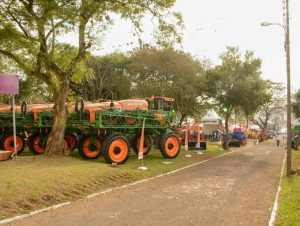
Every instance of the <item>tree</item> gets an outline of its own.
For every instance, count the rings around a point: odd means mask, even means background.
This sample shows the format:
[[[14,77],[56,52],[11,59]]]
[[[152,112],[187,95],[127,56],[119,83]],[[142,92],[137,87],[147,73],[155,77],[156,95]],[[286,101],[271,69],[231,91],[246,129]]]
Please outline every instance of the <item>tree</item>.
[[[182,19],[180,14],[170,11],[176,0],[165,0],[167,1],[153,0],[146,1],[140,0],[120,0],[110,1],[106,0],[102,1],[82,0],[50,0],[46,1],[42,0],[2,0],[0,4],[0,55],[13,60],[27,75],[36,77],[43,81],[49,88],[54,97],[55,103],[54,113],[55,115],[53,122],[52,129],[48,138],[45,153],[50,154],[59,154],[63,152],[63,143],[66,119],[66,101],[69,90],[70,81],[74,79],[80,81],[85,74],[89,74],[89,70],[85,67],[84,60],[87,52],[91,47],[112,22],[109,16],[112,13],[119,14],[121,18],[131,20],[134,26],[136,34],[140,34],[143,30],[142,23],[145,15],[153,17],[154,24],[158,26],[156,30],[155,35],[162,45],[166,45],[171,42],[180,41],[180,36],[176,29],[182,25]],[[75,50],[67,45],[63,45],[64,35],[72,33],[77,38],[78,44]],[[171,16],[174,23],[168,22]]]
[[[16,97],[16,101],[20,103],[20,105],[22,101],[26,101],[28,103],[38,103],[53,102],[54,100],[52,93],[49,90],[46,84],[45,83],[41,83],[41,81],[35,77],[25,77],[24,79],[20,80],[20,85],[19,83],[20,89],[20,93]]]
[[[25,101],[29,103],[40,103],[53,101],[53,96],[49,91],[45,83],[41,82],[38,78],[31,76],[29,76],[25,75],[15,63],[15,62],[8,58],[4,58],[4,57],[0,55],[0,73],[17,74],[20,76],[19,85],[19,95],[16,95],[15,98],[16,104],[21,104],[22,101]],[[3,103],[9,103],[11,102],[11,98],[7,95],[1,95],[0,93],[0,102]]]
[[[267,101],[268,101],[268,96],[264,94],[267,85],[265,81],[261,79],[254,79],[256,78],[250,79],[250,78],[245,81],[242,100],[240,104],[240,107],[243,112],[246,119],[246,129],[248,129],[249,122],[249,118],[251,118],[254,114],[258,112],[263,104]]]
[[[200,62],[192,57],[190,54],[170,48],[165,48],[161,49],[150,47],[145,48],[134,51],[130,58],[129,72],[132,78],[132,81],[134,85],[133,90],[133,94],[138,97],[152,96],[153,95],[157,96],[160,95],[175,98],[178,110],[181,114],[180,124],[188,114],[192,116],[199,111],[203,105],[199,100],[202,94],[202,88],[203,84],[204,72]]]
[[[220,114],[224,116],[225,120],[225,127],[226,135],[228,135],[228,131],[229,125],[228,126],[229,119],[234,109],[242,108],[250,113],[251,108],[246,108],[245,102],[246,102],[248,98],[246,95],[253,95],[253,92],[246,87],[250,84],[255,85],[252,80],[254,79],[260,82],[259,73],[261,63],[260,59],[254,57],[253,52],[247,51],[243,59],[242,58],[237,47],[227,47],[227,50],[220,55],[222,63],[207,71],[206,76],[206,93],[207,97],[211,99],[214,104],[218,109]],[[249,93],[244,93],[247,89]],[[253,91],[255,92],[255,88]]]
[[[249,117],[255,114],[260,108],[268,99],[268,95],[266,94],[268,87],[268,81],[261,79],[261,60],[254,57],[254,53],[251,51],[246,52],[244,61],[242,63],[242,67],[241,74],[244,78],[241,80],[237,81],[238,90],[242,90],[242,95],[240,96],[238,105],[244,114],[246,118],[246,129],[248,129]]]
[[[92,68],[94,73],[94,77],[85,79],[79,84],[71,81],[70,87],[74,91],[76,95],[82,97],[87,100],[108,99],[112,97],[116,99],[123,99],[131,97],[131,83],[130,78],[128,74],[128,67],[129,61],[128,57],[124,54],[115,52],[104,56],[94,56],[88,57],[86,61],[87,67]]]
[[[286,98],[285,94],[284,89],[281,84],[268,82],[268,87],[264,95],[265,96],[264,101],[264,102],[260,107],[257,115],[254,116],[251,120],[254,124],[260,126],[260,127],[263,131],[264,132],[268,127],[268,123],[272,116],[279,113],[283,112],[285,110],[286,102]]]
[[[0,55],[0,73],[7,74],[15,74],[16,72],[16,68],[13,66],[15,66],[11,60],[5,58]],[[9,103],[11,102],[11,97],[5,94],[0,94],[0,103],[10,104]]]
[[[300,88],[294,95],[292,106],[293,111],[294,115],[298,118],[300,117]]]

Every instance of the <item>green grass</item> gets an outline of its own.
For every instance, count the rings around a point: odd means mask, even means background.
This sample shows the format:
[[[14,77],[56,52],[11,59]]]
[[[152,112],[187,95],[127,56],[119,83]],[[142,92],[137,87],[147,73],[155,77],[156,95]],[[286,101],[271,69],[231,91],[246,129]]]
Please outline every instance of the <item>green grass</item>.
[[[279,205],[279,211],[276,223],[276,225],[293,226],[300,225],[300,176],[294,175],[289,177],[284,176],[282,183],[282,190]],[[300,151],[293,151],[292,154],[292,159],[293,157],[292,164],[293,168],[295,169],[300,166]]]
[[[94,192],[121,185],[167,172],[226,153],[216,145],[208,145],[208,150],[202,155],[197,155],[195,151],[187,151],[192,154],[192,158],[185,158],[186,151],[182,150],[177,159],[168,160],[164,159],[158,150],[152,151],[144,158],[144,165],[148,167],[149,171],[141,171],[136,168],[142,164],[132,152],[128,161],[124,164],[113,168],[109,165],[105,163],[102,157],[95,160],[84,160],[79,157],[76,150],[70,157],[55,157],[51,158],[44,156],[31,156],[27,150],[16,161],[15,159],[3,162],[0,162],[0,220],[16,215],[27,213],[33,210],[41,208],[66,201],[76,200]],[[166,161],[171,162],[171,164],[162,164]]]

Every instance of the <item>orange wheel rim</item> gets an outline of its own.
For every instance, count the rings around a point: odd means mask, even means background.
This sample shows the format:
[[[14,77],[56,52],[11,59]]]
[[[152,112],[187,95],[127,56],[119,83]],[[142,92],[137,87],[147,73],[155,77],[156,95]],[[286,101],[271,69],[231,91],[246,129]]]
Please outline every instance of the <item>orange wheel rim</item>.
[[[165,145],[165,150],[170,157],[171,155],[171,157],[176,155],[179,149],[179,144],[178,140],[174,137],[169,137],[166,142]]]
[[[34,137],[32,146],[34,150],[35,151],[40,154],[44,153],[45,151],[45,149],[40,146],[40,135],[39,135],[35,137]]]
[[[143,153],[146,153],[148,150],[148,146],[151,142],[149,137],[147,136],[144,137],[144,142]],[[141,136],[139,136],[136,141],[136,146],[138,151],[139,150],[140,140],[141,140]]]
[[[67,140],[68,139],[70,146],[71,149],[74,149],[76,142],[74,135],[72,134],[67,133],[66,136]]]
[[[90,137],[89,137],[85,139],[83,143],[83,151],[85,155],[89,158],[93,158],[97,156],[100,152],[100,143],[99,139],[95,139],[95,142],[92,142]]]
[[[115,139],[111,144],[109,148],[109,155],[112,160],[112,161],[117,162],[115,163],[121,162],[125,160],[128,153],[128,146],[126,142],[122,139]]]
[[[10,135],[4,140],[3,145],[4,149],[11,152],[14,152],[14,139],[13,135]],[[20,151],[23,145],[23,141],[21,137],[17,135],[16,137],[16,141],[17,151],[18,152]]]
[[[67,150],[68,148],[68,143],[66,139],[64,139],[64,145],[63,143],[64,147],[64,150]]]

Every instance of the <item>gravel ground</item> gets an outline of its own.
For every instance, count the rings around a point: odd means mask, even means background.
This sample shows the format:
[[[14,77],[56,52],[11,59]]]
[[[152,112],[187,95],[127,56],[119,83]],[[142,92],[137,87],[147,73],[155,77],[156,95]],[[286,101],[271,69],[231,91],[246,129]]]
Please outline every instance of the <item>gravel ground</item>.
[[[89,199],[81,200],[67,206],[27,218],[11,225],[29,225],[66,226],[83,225],[165,225],[244,225],[267,225],[278,185],[280,172],[285,151],[282,147],[276,147],[274,143],[267,143],[249,147],[236,149],[233,153],[204,163],[167,176],[158,178],[151,181],[108,193]]]

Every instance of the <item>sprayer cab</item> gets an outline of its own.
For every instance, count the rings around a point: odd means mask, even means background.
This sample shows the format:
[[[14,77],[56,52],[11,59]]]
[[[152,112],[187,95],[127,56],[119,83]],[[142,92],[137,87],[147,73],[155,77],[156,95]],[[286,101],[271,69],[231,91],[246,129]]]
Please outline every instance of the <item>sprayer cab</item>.
[[[149,97],[151,98],[147,98],[147,102],[148,100],[150,110],[155,110],[168,111],[172,111],[174,109],[174,105],[175,101],[173,98],[163,97]]]

